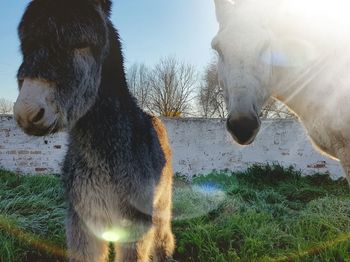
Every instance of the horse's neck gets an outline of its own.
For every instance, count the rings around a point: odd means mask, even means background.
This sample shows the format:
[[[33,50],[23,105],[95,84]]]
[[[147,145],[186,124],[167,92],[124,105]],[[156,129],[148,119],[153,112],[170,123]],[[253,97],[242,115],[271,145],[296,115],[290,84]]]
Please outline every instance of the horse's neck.
[[[316,27],[315,22],[305,20],[296,13],[291,12],[291,17],[284,15],[274,15],[285,12],[285,4],[294,0],[283,0],[277,7],[282,10],[270,13],[268,24],[274,38],[272,40],[273,45],[272,49],[288,57],[296,60],[281,66],[273,66],[272,73],[272,84],[270,85],[272,96],[284,103],[292,110],[301,117],[309,114],[310,108],[318,108],[326,95],[334,95],[334,90],[330,90],[324,82],[330,83],[330,78],[334,76],[338,69],[333,69],[334,65],[340,64],[336,57],[344,44],[339,42],[335,45],[327,32],[312,30]]]
[[[275,68],[273,71],[274,83],[271,87],[272,96],[284,103],[299,116],[303,118],[310,114],[310,110],[320,110],[326,98],[329,97],[334,96],[336,92],[335,88],[330,88],[331,82],[334,76],[330,71],[330,66],[332,65],[327,57],[312,62],[306,66],[297,70],[294,70],[286,68]]]

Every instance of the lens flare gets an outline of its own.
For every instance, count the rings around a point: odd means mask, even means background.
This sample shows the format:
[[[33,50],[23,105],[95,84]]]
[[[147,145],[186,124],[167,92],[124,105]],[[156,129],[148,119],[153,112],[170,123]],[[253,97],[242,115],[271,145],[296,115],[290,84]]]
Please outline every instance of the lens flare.
[[[135,230],[136,230],[137,233],[137,229],[135,229],[136,228],[131,226],[129,227],[123,227],[119,225],[120,226],[108,227],[110,228],[105,228],[98,233],[95,230],[95,235],[99,238],[103,240],[108,242],[113,243],[117,242],[122,243],[132,242],[136,240],[138,236],[136,235]],[[94,231],[93,229],[92,232]]]
[[[102,237],[103,239],[108,242],[116,242],[121,239],[120,238],[120,237],[117,232],[113,231],[108,231],[104,233],[103,232]]]
[[[197,185],[193,186],[193,190],[206,194],[221,194],[222,192],[222,190],[220,186],[215,183],[211,183],[207,182],[209,183],[204,183]]]
[[[331,248],[342,243],[347,243],[350,239],[350,235],[348,234],[343,234],[338,238],[334,240],[331,240],[319,243],[318,245],[314,246],[309,249],[305,250],[300,250],[293,253],[291,253],[279,258],[271,258],[267,260],[269,261],[279,262],[283,262],[294,261],[303,258],[305,258],[310,255],[314,255],[322,253],[321,252]]]
[[[227,198],[227,195],[220,184],[211,182],[204,182],[200,183],[197,183],[193,185],[189,183],[179,184],[174,187],[174,194],[173,221],[180,221],[187,220],[199,217],[204,216],[219,208],[224,203]]]
[[[45,239],[38,235],[33,234],[26,231],[17,226],[15,221],[7,217],[0,215],[0,229],[5,232],[10,236],[16,237],[20,241],[26,243],[30,247],[37,249],[61,258],[67,258],[68,255],[66,250],[61,246],[56,245],[52,243],[49,239]],[[69,257],[73,258],[80,259],[77,257],[72,255]]]

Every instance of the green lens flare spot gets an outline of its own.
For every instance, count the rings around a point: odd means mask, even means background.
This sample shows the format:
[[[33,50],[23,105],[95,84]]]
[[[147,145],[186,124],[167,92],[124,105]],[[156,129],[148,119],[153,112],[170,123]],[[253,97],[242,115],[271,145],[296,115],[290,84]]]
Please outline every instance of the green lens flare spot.
[[[102,234],[102,238],[107,241],[110,242],[115,242],[119,241],[121,237],[120,236],[119,234],[113,231],[107,231]]]

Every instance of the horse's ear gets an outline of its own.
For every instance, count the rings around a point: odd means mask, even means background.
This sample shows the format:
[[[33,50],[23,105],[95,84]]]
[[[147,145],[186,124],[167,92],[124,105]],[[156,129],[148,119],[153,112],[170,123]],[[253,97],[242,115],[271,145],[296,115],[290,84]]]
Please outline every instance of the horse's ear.
[[[310,43],[299,39],[289,38],[285,38],[277,40],[262,52],[260,59],[263,63],[273,66],[280,67],[296,68],[302,67],[315,60],[319,57],[314,46]]]
[[[233,2],[230,0],[214,0],[216,9],[216,14],[217,20],[221,25],[226,23],[230,16],[232,12],[234,6],[234,2]]]

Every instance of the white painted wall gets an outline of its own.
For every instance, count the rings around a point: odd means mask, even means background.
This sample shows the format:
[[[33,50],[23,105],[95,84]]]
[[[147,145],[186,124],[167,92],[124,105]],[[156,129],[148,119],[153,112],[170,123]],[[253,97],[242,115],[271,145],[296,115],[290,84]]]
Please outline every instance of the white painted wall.
[[[167,127],[173,151],[173,163],[175,172],[191,176],[195,174],[205,174],[214,170],[244,170],[254,163],[279,163],[284,166],[294,165],[297,169],[301,169],[306,174],[311,174],[317,172],[329,172],[334,179],[344,176],[343,170],[338,162],[320,154],[312,146],[302,126],[294,120],[264,121],[261,131],[253,145],[242,147],[237,145],[226,131],[224,120],[212,119],[163,119]],[[65,154],[67,137],[64,133],[42,138],[27,137],[16,125],[11,116],[0,116],[0,167],[20,173],[59,173],[62,160]]]

